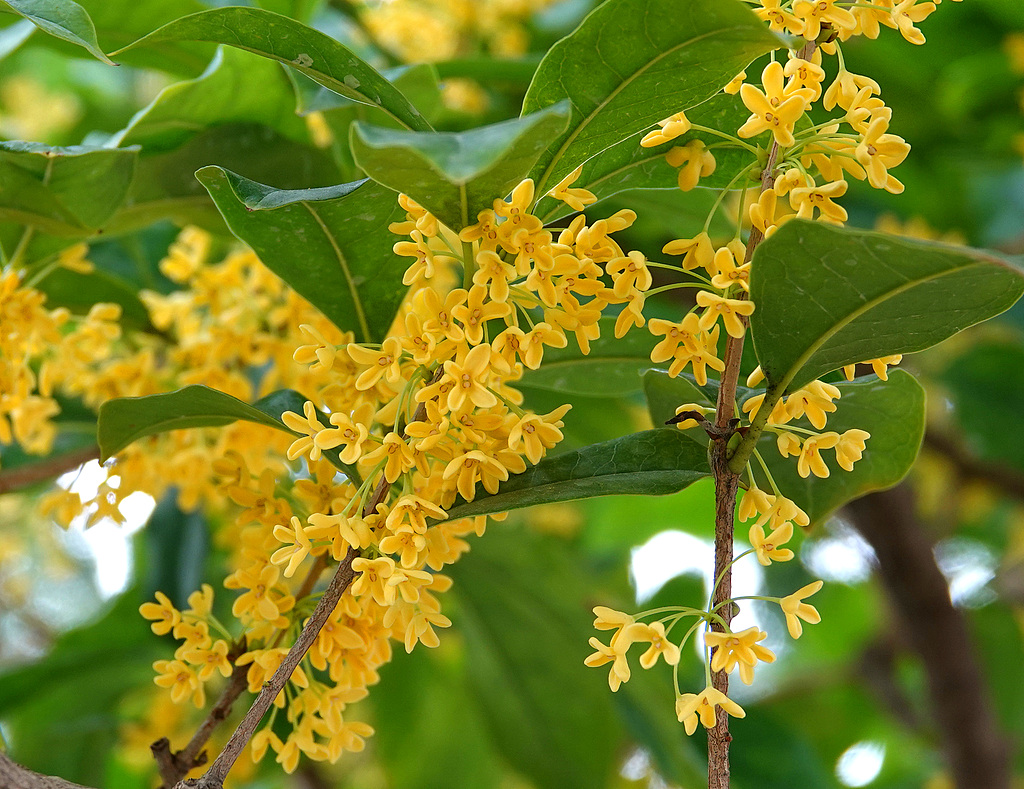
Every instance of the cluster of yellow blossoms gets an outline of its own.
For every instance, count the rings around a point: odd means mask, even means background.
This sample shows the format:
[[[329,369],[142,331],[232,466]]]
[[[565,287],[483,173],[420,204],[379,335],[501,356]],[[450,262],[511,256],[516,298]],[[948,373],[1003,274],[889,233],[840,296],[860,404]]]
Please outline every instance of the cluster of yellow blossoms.
[[[847,175],[893,193],[903,192],[903,185],[889,172],[906,158],[911,146],[889,131],[892,112],[883,102],[876,81],[847,70],[840,43],[856,35],[877,38],[881,26],[897,29],[910,43],[925,43],[916,25],[934,11],[937,3],[914,0],[873,0],[851,4],[828,0],[747,0],[772,30],[797,37],[804,46],[789,50],[785,64],[773,58],[762,70],[760,85],[749,84],[743,71],[723,91],[737,95],[751,115],[734,136],[691,123],[682,111],[664,120],[640,141],[643,148],[666,146],[665,160],[678,170],[678,186],[687,192],[716,170],[715,148],[738,147],[751,153],[751,163],[736,174],[712,210],[701,233],[669,242],[662,252],[683,258],[675,269],[688,280],[657,289],[696,288],[695,304],[680,322],[652,318],[647,329],[661,339],[651,352],[654,363],[669,363],[669,375],[678,377],[689,367],[696,384],[706,385],[709,369],[721,374],[726,364],[720,354],[720,327],[732,338],[743,338],[756,305],[749,299],[750,258],[757,243],[794,217],[843,225],[848,213],[835,201],[848,191]],[[674,606],[631,615],[601,607],[594,609],[597,630],[615,629],[609,644],[591,638],[595,653],[585,661],[594,667],[611,663],[609,683],[613,691],[630,676],[627,653],[633,643],[650,643],[640,662],[649,669],[661,654],[668,664],[677,665],[681,646],[703,626],[707,687],[698,694],[676,692],[676,714],[690,734],[700,722],[710,728],[716,724],[716,709],[741,718],[743,709],[712,685],[711,672],[739,670],[741,681],[750,684],[756,662],[773,662],[774,654],[758,644],[768,635],[756,627],[734,634],[720,611],[736,599],[714,604],[714,592],[705,611]],[[834,450],[836,463],[848,472],[862,456],[869,435],[865,430],[825,431],[827,415],[836,411],[840,388],[818,379],[772,403],[765,430],[775,433],[782,457],[796,457],[799,476],[829,477],[822,450]],[[771,491],[761,489],[749,462],[737,517],[749,525],[750,548],[736,556],[731,564],[752,553],[762,565],[793,559],[795,553],[785,546],[794,535],[794,525],[809,526],[809,515],[779,490],[758,450],[753,451]],[[762,183],[752,197],[740,190],[740,222],[732,239],[716,244],[707,232],[726,192],[753,175]],[[757,598],[781,605],[791,637],[800,637],[803,623],[821,621],[816,609],[802,600],[822,588],[818,580],[783,598]],[[688,402],[677,409],[679,429],[693,428],[715,409]],[[747,397],[737,410],[752,420],[765,405],[766,392]],[[901,362],[900,355],[865,361],[885,381],[888,366]],[[695,620],[677,645],[669,640],[672,627],[689,616]],[[837,74],[828,86],[822,60],[824,54],[837,56]],[[817,102],[834,117],[814,125],[806,116]],[[758,367],[747,378],[747,387],[760,386],[765,378]],[[695,133],[726,138],[708,145]],[[755,147],[745,140],[761,137],[767,146]],[[790,424],[805,418],[815,430]],[[843,372],[852,381],[856,367],[850,364]],[[741,239],[749,221],[750,240]],[[716,590],[725,571],[714,580]]]
[[[543,416],[521,409],[522,395],[510,385],[542,362],[546,347],[564,348],[571,333],[584,353],[600,334],[602,312],[610,305],[623,306],[615,332],[622,333],[642,317],[643,292],[652,282],[642,255],[624,252],[611,236],[635,221],[631,210],[588,224],[581,215],[555,237],[530,210],[538,198],[529,179],[477,216],[477,222],[455,234],[407,196],[399,199],[408,217],[390,228],[407,239],[394,244],[396,254],[413,259],[404,277],[411,290],[388,335],[380,345],[332,340],[314,326],[304,325],[305,340],[293,356],[323,378],[301,413],[285,412],[283,422],[298,435],[285,452],[290,461],[307,460],[309,477],[250,472],[242,455],[232,452],[217,464],[224,493],[239,505],[233,569],[224,586],[241,592],[231,610],[241,626],[233,636],[211,616],[210,589],[195,595],[187,612],[178,612],[164,596],[142,608],[157,632],[171,633],[182,642],[171,661],[157,662],[158,682],[180,701],[204,705],[206,681],[247,664],[249,687],[255,693],[278,666],[310,611],[308,595],[327,566],[351,556],[356,577],[276,703],[292,726],[282,742],[269,724],[253,739],[253,755],[259,759],[269,746],[287,771],[295,768],[299,754],[335,761],[344,750],[359,750],[371,727],[346,718],[346,706],[364,696],[391,655],[391,643],[438,645],[435,628],[450,626],[437,597],[452,584],[440,571],[468,549],[466,535],[483,533],[486,517],[449,520],[447,511],[459,497],[469,501],[541,459],[559,440],[567,404]],[[594,202],[593,195],[570,186],[576,172],[550,193],[575,204]],[[460,268],[464,287],[453,287]],[[328,457],[348,469],[340,474]]]

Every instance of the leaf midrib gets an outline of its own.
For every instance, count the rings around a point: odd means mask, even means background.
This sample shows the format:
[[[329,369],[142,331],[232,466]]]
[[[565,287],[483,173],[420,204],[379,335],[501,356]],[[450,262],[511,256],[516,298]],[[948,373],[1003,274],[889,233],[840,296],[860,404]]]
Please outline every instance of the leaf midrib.
[[[364,342],[371,343],[373,339],[361,299],[346,258],[333,234],[318,213],[308,201],[301,201],[301,205],[306,208],[318,225],[334,251],[350,292],[360,329]]]
[[[552,171],[568,147],[604,108],[620,93],[654,65],[664,58],[705,39],[711,37],[740,28],[736,25],[729,28],[720,28],[690,39],[663,52],[658,55],[632,74],[615,88],[608,96],[595,107],[570,134],[556,152],[551,162],[545,170],[537,184],[537,194],[544,196],[548,180]]]
[[[986,265],[984,261],[972,260],[969,264],[952,268],[923,277],[909,281],[898,287],[887,291],[866,302],[834,325],[800,355],[777,386],[777,390],[780,394],[784,392],[799,372],[820,348],[848,325],[880,304],[922,284],[948,275],[965,271],[971,268]],[[768,402],[767,397],[762,407]]]

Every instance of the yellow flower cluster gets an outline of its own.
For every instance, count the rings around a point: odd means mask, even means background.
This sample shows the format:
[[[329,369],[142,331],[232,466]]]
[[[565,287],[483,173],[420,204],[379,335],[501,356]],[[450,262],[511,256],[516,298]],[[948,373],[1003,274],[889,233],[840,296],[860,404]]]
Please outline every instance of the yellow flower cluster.
[[[459,497],[469,501],[537,462],[561,440],[566,405],[544,415],[524,410],[513,382],[542,363],[546,347],[565,348],[570,333],[584,353],[600,334],[600,319],[608,307],[618,308],[617,335],[644,323],[641,308],[652,279],[642,255],[624,251],[611,236],[635,221],[630,210],[590,223],[581,215],[555,237],[530,210],[539,198],[530,179],[478,215],[476,223],[455,234],[406,195],[399,199],[408,216],[390,228],[405,238],[394,245],[396,255],[411,259],[404,280],[411,289],[389,335],[377,346],[332,336],[312,325],[302,325],[303,341],[293,355],[320,378],[300,413],[286,412],[282,420],[298,435],[282,454],[308,463],[309,477],[250,470],[242,453],[230,452],[216,464],[224,494],[241,508],[229,537],[235,548],[226,587],[240,592],[231,610],[241,629],[229,643],[247,645],[235,664],[249,665],[249,688],[256,692],[283,659],[291,638],[309,614],[308,595],[327,565],[351,557],[356,577],[276,703],[292,726],[283,742],[268,725],[253,741],[256,758],[271,748],[286,770],[293,770],[301,752],[314,759],[336,760],[344,750],[359,750],[371,727],[345,718],[347,705],[365,696],[397,640],[410,652],[418,642],[432,648],[439,643],[435,628],[450,626],[438,598],[452,583],[441,571],[469,548],[465,536],[484,533],[486,517],[450,520],[447,511]],[[178,700],[200,702],[203,683],[224,668],[229,641],[209,641],[208,632],[184,615],[178,623],[162,599],[142,611],[159,629],[187,639],[171,662],[159,662],[157,683],[168,685]],[[571,187],[578,170],[549,192],[572,206],[594,202],[592,194]],[[351,469],[339,474],[329,457]]]
[[[42,414],[49,420],[58,410],[41,396],[52,391],[79,398],[93,410],[110,398],[150,395],[200,383],[250,402],[283,387],[311,393],[320,402],[331,397],[326,371],[292,361],[293,349],[310,333],[340,341],[346,338],[304,299],[293,292],[249,251],[232,251],[221,261],[209,261],[211,238],[205,231],[186,227],[160,264],[161,271],[181,287],[167,295],[144,291],[141,296],[156,332],[132,331],[122,337],[117,305],[96,305],[85,318],[50,312],[66,330],[62,334],[49,324],[41,323],[39,308],[33,314],[36,334],[20,329],[18,335],[38,344],[45,338],[52,338],[39,372],[39,395],[11,414],[16,430],[23,412]],[[288,439],[251,423],[239,422],[223,428],[172,432],[147,439],[125,449],[107,469],[108,478],[91,501],[83,502],[75,491],[57,490],[46,497],[42,507],[63,525],[85,510],[91,523],[103,517],[124,521],[118,505],[128,495],[139,490],[157,498],[175,488],[180,506],[188,510],[204,504],[216,511],[228,503],[218,486],[213,462],[228,453],[237,453],[258,473],[268,469],[280,474],[286,470],[281,458]],[[36,418],[34,430],[45,436],[55,432],[51,422]],[[42,304],[42,295],[28,290],[19,303]],[[43,444],[33,445],[16,432],[14,436],[25,447],[45,452]],[[32,376],[28,365],[20,364],[21,376]],[[258,379],[251,374],[256,369],[264,371]],[[6,386],[4,391],[14,393],[20,389]]]
[[[684,279],[646,294],[679,288],[697,288],[693,306],[680,322],[652,318],[646,328],[660,340],[651,351],[652,362],[667,363],[669,376],[677,377],[688,368],[697,384],[706,385],[709,369],[719,373],[727,368],[719,344],[742,340],[756,305],[750,301],[748,284],[752,249],[794,216],[842,225],[848,212],[836,202],[848,190],[847,176],[896,194],[904,187],[889,171],[905,160],[911,146],[889,130],[892,114],[873,79],[847,70],[840,45],[853,36],[878,37],[881,26],[893,28],[913,44],[925,42],[917,24],[935,11],[937,3],[914,0],[867,0],[853,4],[829,0],[747,0],[772,30],[802,39],[803,46],[788,50],[785,64],[774,57],[762,70],[759,85],[748,83],[745,71],[724,87],[725,94],[737,94],[750,115],[734,136],[691,123],[683,111],[666,118],[641,140],[641,147],[669,146],[664,159],[678,170],[678,188],[688,192],[717,170],[714,149],[736,146],[750,153],[753,161],[738,172],[715,203],[700,234],[671,241],[662,252],[682,258],[677,265],[655,264],[678,272]],[[614,691],[630,677],[626,654],[632,642],[656,640],[662,650],[676,624],[689,616],[695,620],[676,647],[664,653],[668,663],[698,627],[712,628],[704,633],[707,686],[700,694],[676,692],[676,711],[688,734],[700,723],[710,728],[716,724],[716,709],[741,718],[744,710],[712,685],[711,673],[739,667],[741,680],[750,684],[756,663],[775,660],[771,652],[757,644],[768,635],[757,628],[734,634],[719,609],[735,600],[714,604],[714,591],[706,610],[671,607],[631,615],[596,607],[595,628],[617,630],[608,645],[591,638],[595,651],[585,662],[592,667],[611,663],[609,682]],[[828,415],[836,411],[841,390],[818,379],[767,404],[767,390],[746,398],[737,412],[753,421],[768,407],[766,430],[775,433],[782,457],[796,456],[799,476],[829,477],[830,472],[821,451],[832,450],[841,469],[852,471],[870,437],[866,430],[825,431]],[[771,491],[760,489],[749,462],[738,519],[752,522],[747,533],[751,547],[732,561],[752,553],[763,566],[795,558],[788,545],[796,526],[809,526],[809,516],[779,490],[758,450],[753,452]],[[742,188],[734,237],[718,244],[708,234],[712,219],[736,184],[755,175],[762,184],[751,200]],[[822,587],[819,580],[784,598],[761,598],[781,605],[791,637],[800,637],[803,624],[821,621],[816,609],[802,600]],[[691,402],[678,407],[676,425],[681,429],[693,429],[715,411]],[[882,380],[901,357],[897,355],[865,361]],[[837,76],[827,86],[823,55],[837,56]],[[815,103],[834,116],[814,125],[806,115]],[[747,387],[756,388],[765,381],[759,367],[747,379]],[[855,377],[855,364],[843,368],[848,381]],[[756,147],[745,141],[761,137],[767,147]],[[790,424],[805,418],[815,430]],[[709,145],[697,134],[719,138]],[[646,669],[654,660],[640,660]]]

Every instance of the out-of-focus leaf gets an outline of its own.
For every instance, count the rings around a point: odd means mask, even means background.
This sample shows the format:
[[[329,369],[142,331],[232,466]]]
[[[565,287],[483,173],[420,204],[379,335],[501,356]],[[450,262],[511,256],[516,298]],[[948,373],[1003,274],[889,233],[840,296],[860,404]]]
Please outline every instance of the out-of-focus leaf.
[[[582,665],[588,652],[589,614],[583,606],[587,585],[561,544],[524,532],[497,529],[450,569],[458,610],[453,613],[467,646],[466,669],[475,697],[496,746],[514,768],[541,789],[604,786],[616,765],[615,748],[619,736],[604,671],[592,671]]]
[[[142,593],[149,600],[158,591],[163,592],[179,610],[186,610],[188,596],[200,587],[203,577],[204,563],[209,550],[209,533],[206,518],[201,509],[185,513],[177,506],[176,493],[172,491],[159,502],[150,517],[142,536],[145,573]]]
[[[755,57],[780,46],[780,42],[746,6],[733,0],[610,0],[599,5],[572,34],[551,48],[537,69],[524,101],[523,114],[530,114],[569,97],[574,110],[568,129],[556,139],[531,172],[542,195],[586,160],[679,111],[689,109],[712,97]]]
[[[356,164],[376,181],[411,197],[444,223],[456,231],[476,221],[478,212],[491,208],[493,201],[504,196],[523,179],[553,138],[564,129],[569,117],[568,102],[560,102],[539,112],[519,118],[463,132],[426,133],[391,130],[355,123],[352,128],[351,143]]]
[[[163,90],[149,105],[134,116],[130,124],[113,139],[111,144],[121,147],[140,144],[147,155],[174,149],[206,128],[229,123],[254,123],[273,129],[284,137],[300,143],[308,142],[308,134],[302,120],[296,116],[293,91],[283,69],[277,64],[244,51],[221,46],[206,71],[196,79],[174,83]]]
[[[564,394],[603,397],[625,396],[642,390],[643,384],[640,373],[651,366],[650,353],[657,339],[645,331],[633,331],[618,340],[614,335],[614,318],[601,318],[601,336],[591,342],[590,353],[584,356],[574,343],[562,349],[546,349],[542,366],[536,370],[526,370],[521,380],[522,386],[559,392]]]
[[[152,330],[148,311],[138,296],[138,289],[116,276],[97,270],[85,274],[60,267],[52,271],[34,287],[46,295],[48,308],[64,307],[76,314],[86,314],[92,306],[98,303],[117,303],[122,308],[121,321],[126,328]]]
[[[122,595],[112,609],[99,621],[61,636],[49,654],[38,662],[0,675],[0,709],[4,710],[5,732],[12,744],[11,757],[24,766],[93,786],[104,785],[105,760],[95,758],[115,744],[118,734],[117,702],[127,691],[151,681],[153,660],[164,655],[165,649],[138,613],[139,596],[130,590]]]
[[[1021,440],[1024,416],[1021,411],[1021,394],[1024,390],[1024,348],[1011,343],[987,343],[972,346],[967,352],[952,360],[942,375],[942,380],[949,389],[956,408],[956,417],[963,430],[967,446],[973,454],[990,461],[1010,463],[1024,470],[1024,444]]]
[[[902,370],[892,370],[887,383],[872,377],[836,384],[843,396],[836,402],[838,410],[829,415],[827,429],[841,433],[857,427],[870,433],[862,459],[856,462],[852,472],[844,471],[825,453],[832,474],[824,480],[813,476],[803,479],[796,473],[796,458],[782,458],[777,450],[775,435],[762,436],[758,448],[780,490],[807,513],[813,525],[822,521],[843,504],[866,493],[891,487],[904,477],[914,462],[923,437],[925,412],[925,392],[914,377]],[[664,371],[652,370],[645,375],[645,385],[653,420],[662,422],[674,414],[676,406],[689,402],[714,405],[715,389],[698,387],[685,377],[671,379]],[[707,437],[699,427],[683,432],[702,446],[707,446]],[[767,489],[767,482],[756,461],[751,460],[760,487]],[[740,399],[744,398],[746,390],[741,390]]]
[[[493,743],[466,679],[466,657],[457,643],[448,643],[442,633],[442,646],[436,651],[419,647],[410,656],[397,646],[391,662],[381,668],[381,682],[371,695],[376,732],[374,741],[382,766],[393,785],[409,789],[447,789],[454,786],[493,789],[499,785],[505,765]]]
[[[705,450],[674,429],[660,429],[636,433],[611,441],[592,445],[580,450],[550,457],[501,483],[497,493],[488,495],[481,486],[472,502],[459,500],[448,510],[451,519],[505,511],[539,504],[611,495],[660,495],[676,492],[710,474]]]
[[[406,291],[402,281],[405,266],[393,254],[394,239],[387,226],[405,216],[394,193],[372,182],[359,182],[320,189],[290,191],[274,189],[218,167],[207,167],[196,174],[209,191],[233,233],[254,249],[264,263],[344,331],[353,331],[360,342],[381,342]]]
[[[229,7],[206,10],[175,20],[124,48],[129,49],[169,41],[204,41],[236,47],[282,63],[305,74],[320,84],[350,99],[379,107],[406,128],[418,130],[429,130],[429,125],[407,98],[385,78],[347,48],[329,36],[290,18],[258,8]]]
[[[224,232],[224,221],[205,188],[193,175],[198,169],[215,164],[261,183],[273,182],[288,190],[325,186],[338,181],[338,171],[326,152],[286,139],[272,129],[254,124],[226,124],[208,129],[175,150],[144,157],[140,160],[136,179],[123,208],[116,213],[105,228],[108,234],[120,234],[142,228],[160,220],[170,219],[179,224],[194,224],[212,231]]]
[[[72,0],[0,0],[0,11],[8,10],[25,17],[46,33],[82,47],[95,57],[110,65],[115,65],[100,49],[92,19],[84,8]]]
[[[6,27],[0,29],[0,60],[15,52],[30,38],[37,28],[30,20],[24,19]]]
[[[86,146],[54,147],[32,142],[0,142],[0,222],[11,222],[70,239],[88,237],[103,225],[125,200],[135,171],[138,148],[114,150]]]
[[[793,220],[757,247],[751,271],[751,298],[757,306],[750,322],[756,354],[773,392],[792,391],[841,366],[885,356],[924,350],[961,330],[1005,311],[1024,294],[1024,275],[1018,268],[992,253],[936,243],[910,240],[879,233],[833,227],[819,222]]]

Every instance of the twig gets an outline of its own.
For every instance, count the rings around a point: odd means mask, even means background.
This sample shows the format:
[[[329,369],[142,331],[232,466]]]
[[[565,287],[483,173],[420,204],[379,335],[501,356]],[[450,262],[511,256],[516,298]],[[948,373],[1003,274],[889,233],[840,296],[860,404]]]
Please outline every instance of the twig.
[[[4,789],[90,789],[58,777],[53,777],[40,774],[19,765],[8,758],[4,753],[0,751],[0,786]]]
[[[60,455],[35,463],[0,472],[0,494],[22,489],[34,484],[45,481],[73,470],[85,463],[99,458],[99,448],[94,446]]]
[[[714,578],[719,579],[712,601],[713,610],[719,610],[723,621],[712,621],[711,630],[723,633],[733,616],[733,606],[724,604],[732,598],[732,578],[731,563],[734,557],[734,519],[740,475],[731,469],[729,444],[735,412],[735,402],[745,336],[735,338],[728,334],[718,392],[715,427],[725,433],[722,437],[712,440],[710,454],[711,468],[715,481],[715,496],[716,502]],[[729,789],[731,772],[729,754],[731,739],[727,715],[723,712],[716,717],[716,725],[708,731],[708,789]],[[780,148],[774,139],[761,177],[760,193],[774,187],[776,166]],[[759,230],[752,228],[745,248],[744,263],[749,263],[763,236]],[[728,674],[724,671],[712,672],[712,687],[724,694],[728,693]],[[809,41],[799,50],[798,57],[808,60],[815,51],[816,41]],[[746,291],[741,291],[736,298],[742,300],[748,298]],[[740,316],[745,329],[749,324],[749,319]]]
[[[979,481],[998,488],[1005,493],[1019,499],[1024,500],[1024,475],[1005,465],[987,462],[976,457],[949,435],[929,430],[925,433],[924,444],[925,448],[939,453],[952,463],[961,477],[965,479]]]
[[[297,639],[270,680],[264,683],[260,693],[218,757],[202,777],[181,782],[175,789],[194,787],[198,789],[222,789],[224,780],[266,713],[291,676],[293,672],[314,642],[323,626],[356,576],[351,564],[360,553],[351,547],[340,564],[311,616],[304,625]],[[386,499],[390,486],[383,474],[363,511],[364,518],[375,512],[378,505]],[[438,365],[427,386],[437,383],[444,374],[444,365]],[[412,421],[422,421],[426,416],[426,402],[418,406]]]
[[[1005,734],[1000,730],[964,618],[950,600],[948,584],[935,562],[933,546],[916,517],[911,489],[905,484],[888,491],[872,494],[847,506],[855,525],[874,550],[878,564],[878,572],[897,620],[897,625],[922,660],[927,677],[931,702],[944,744],[945,754],[957,789],[1009,789],[1011,784],[1010,751]]]

